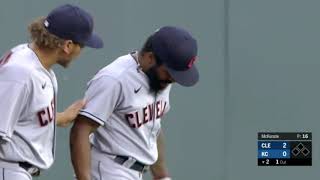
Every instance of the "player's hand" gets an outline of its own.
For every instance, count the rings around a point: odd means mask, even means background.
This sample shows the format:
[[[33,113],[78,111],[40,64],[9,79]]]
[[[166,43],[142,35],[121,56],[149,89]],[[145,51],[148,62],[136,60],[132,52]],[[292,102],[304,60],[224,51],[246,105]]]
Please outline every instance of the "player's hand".
[[[83,100],[78,100],[76,101],[67,108],[66,108],[64,112],[58,113],[57,114],[57,125],[63,127],[68,126],[77,116],[80,110],[85,106],[86,102],[86,101],[82,99]]]

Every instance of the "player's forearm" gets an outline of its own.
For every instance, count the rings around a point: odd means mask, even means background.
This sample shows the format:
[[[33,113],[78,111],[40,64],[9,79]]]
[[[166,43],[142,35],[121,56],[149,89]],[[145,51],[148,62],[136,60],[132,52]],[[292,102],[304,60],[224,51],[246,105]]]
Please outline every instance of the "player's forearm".
[[[66,123],[66,118],[63,112],[58,112],[57,111],[56,116],[57,125],[61,127],[65,127],[66,125],[65,121]]]
[[[56,113],[56,121],[57,125],[61,127],[65,127],[69,125],[69,124],[73,122],[73,121],[77,116],[80,110],[81,109],[82,109],[86,102],[84,101],[86,100],[77,100],[62,112],[60,112]]]
[[[70,144],[71,156],[72,162],[77,179],[78,180],[91,180],[90,176],[90,149],[89,136],[90,132],[85,130],[77,125],[76,126],[77,122],[73,127],[71,131],[70,138]]]
[[[162,130],[161,131],[159,135],[157,140],[158,154],[158,158],[155,164],[153,164],[150,168],[153,175],[154,179],[159,179],[167,177],[169,177],[169,173],[167,167],[166,168],[165,157],[165,153],[164,136]]]

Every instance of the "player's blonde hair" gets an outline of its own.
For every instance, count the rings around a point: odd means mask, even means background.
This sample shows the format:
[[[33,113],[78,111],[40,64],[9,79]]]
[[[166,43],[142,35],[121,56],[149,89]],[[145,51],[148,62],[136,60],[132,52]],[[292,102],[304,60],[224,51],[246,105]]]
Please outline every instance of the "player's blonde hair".
[[[29,24],[28,28],[31,38],[31,39],[39,48],[50,49],[55,49],[62,45],[63,44],[65,40],[54,35],[47,31],[45,27],[44,26],[45,17],[40,17],[36,19],[31,23]]]

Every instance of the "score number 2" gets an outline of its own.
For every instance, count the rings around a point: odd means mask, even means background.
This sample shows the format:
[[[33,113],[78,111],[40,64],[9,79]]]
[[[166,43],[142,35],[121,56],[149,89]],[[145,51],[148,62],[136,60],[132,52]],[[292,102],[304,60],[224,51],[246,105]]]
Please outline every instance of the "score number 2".
[[[283,143],[283,148],[286,149],[287,147],[287,143]]]

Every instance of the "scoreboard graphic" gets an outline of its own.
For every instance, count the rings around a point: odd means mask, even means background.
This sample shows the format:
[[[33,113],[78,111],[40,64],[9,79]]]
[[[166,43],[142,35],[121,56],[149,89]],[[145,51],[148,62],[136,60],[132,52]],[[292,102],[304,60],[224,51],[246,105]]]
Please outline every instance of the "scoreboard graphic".
[[[312,166],[312,132],[258,132],[258,166]]]

